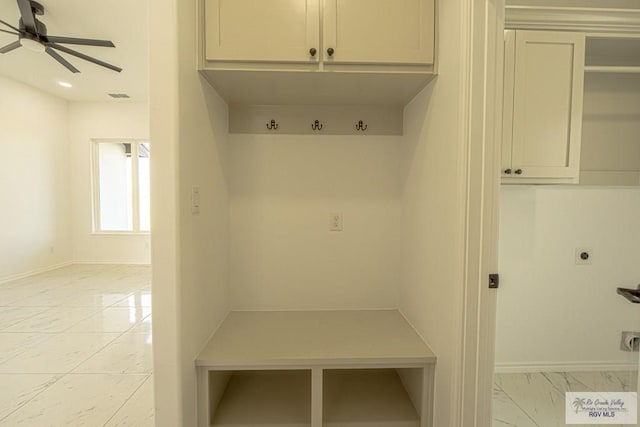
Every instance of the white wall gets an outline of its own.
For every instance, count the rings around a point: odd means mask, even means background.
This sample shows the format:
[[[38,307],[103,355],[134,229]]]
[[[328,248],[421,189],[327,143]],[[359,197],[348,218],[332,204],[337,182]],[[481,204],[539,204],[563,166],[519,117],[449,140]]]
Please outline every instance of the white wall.
[[[68,107],[67,102],[17,82],[0,77],[0,177],[0,225],[0,281],[15,276],[48,268],[71,260],[69,170],[70,166],[68,140]]]
[[[460,380],[462,334],[465,218],[464,185],[464,138],[462,128],[463,83],[462,66],[466,59],[461,52],[463,29],[461,23],[463,15],[462,2],[439,2],[439,77],[405,108],[404,164],[402,168],[405,172],[402,217],[402,268],[400,298],[400,309],[437,355],[434,426],[456,426],[462,414],[458,413],[459,403],[456,388]]]
[[[144,103],[125,102],[121,103],[109,102],[100,103],[80,102],[69,103],[69,126],[71,170],[72,206],[72,238],[73,258],[74,262],[92,262],[145,264],[150,262],[149,235],[140,235],[94,234],[92,224],[92,206],[91,147],[92,139],[129,138],[136,139],[149,139],[149,120],[148,105]],[[151,142],[151,149],[153,157],[153,142]]]
[[[227,109],[224,103],[200,76],[196,70],[196,3],[173,0],[159,0],[150,11],[151,45],[150,49],[152,169],[152,204],[154,324],[154,374],[157,427],[196,426],[196,381],[194,359],[227,313],[230,305],[228,281],[229,247],[229,208],[226,173],[227,159]],[[191,189],[199,186],[201,206],[199,216],[191,213]]]
[[[580,188],[560,186],[503,186],[501,192],[500,233],[500,263],[501,287],[498,296],[496,362],[497,367],[523,371],[614,367],[618,365],[637,366],[637,354],[621,352],[618,347],[622,330],[640,330],[637,307],[616,294],[616,287],[635,287],[640,281],[638,266],[640,258],[640,190],[636,188]],[[575,249],[581,247],[593,248],[592,265],[575,265]]]
[[[230,141],[231,251],[231,287],[233,294],[233,307],[237,309],[330,309],[397,308],[401,219],[400,210],[400,167],[403,140],[399,137],[351,136],[233,135]],[[340,211],[343,215],[343,232],[329,231],[329,214]]]

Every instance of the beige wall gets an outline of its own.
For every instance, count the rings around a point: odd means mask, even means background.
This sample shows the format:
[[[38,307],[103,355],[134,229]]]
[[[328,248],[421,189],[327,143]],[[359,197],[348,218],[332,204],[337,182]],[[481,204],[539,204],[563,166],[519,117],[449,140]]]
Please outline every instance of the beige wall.
[[[501,193],[500,256],[501,288],[498,297],[496,359],[497,369],[516,371],[602,369],[637,366],[637,353],[624,353],[619,350],[620,334],[623,330],[638,330],[638,309],[616,293],[616,288],[622,286],[634,288],[638,281],[638,261],[640,257],[640,190],[633,188],[581,188],[561,186],[503,186]],[[582,247],[593,248],[592,265],[575,265],[575,249]]]
[[[196,2],[179,2],[166,0],[155,2],[150,12],[151,44],[150,60],[151,78],[151,138],[153,142],[152,191],[152,250],[154,306],[154,357],[156,426],[194,426],[196,422],[196,392],[194,359],[211,334],[227,313],[230,299],[228,293],[228,241],[229,217],[227,183],[225,171],[227,160],[227,107],[196,71],[196,30]],[[201,207],[199,216],[191,213],[191,190],[194,186],[200,188]]]
[[[289,257],[305,261],[317,273],[330,263],[349,261],[339,267],[355,277],[356,291],[348,289],[344,306],[378,304],[397,293],[398,306],[438,355],[435,424],[440,427],[458,425],[461,383],[465,216],[465,159],[464,110],[468,105],[461,67],[470,59],[464,56],[462,36],[470,31],[460,25],[469,14],[465,2],[441,2],[439,9],[440,76],[405,109],[405,135],[397,146],[390,139],[310,138],[226,136],[224,106],[195,72],[195,4],[164,0],[154,3],[151,13],[151,108],[155,169],[153,176],[155,206],[153,220],[155,388],[158,426],[194,426],[195,408],[195,376],[193,358],[231,305],[226,279],[234,281],[234,303],[245,304],[244,298],[251,298],[251,308],[293,307],[301,302],[310,306],[327,306],[339,300],[328,291],[320,292],[321,282],[295,283],[302,277],[299,271],[278,271]],[[360,268],[370,266],[369,256],[379,260],[390,248],[360,248],[363,253],[329,253],[336,238],[348,242],[349,248],[378,243],[400,246],[399,262],[376,266],[386,279],[365,283],[373,274]],[[336,205],[345,214],[343,234],[328,235],[328,214]],[[306,160],[297,165],[302,180],[277,175],[290,163],[276,157],[283,152],[293,160]],[[377,180],[386,176],[390,181],[377,181],[380,187],[369,188],[343,162],[348,159],[364,169],[362,175]],[[201,187],[202,213],[192,217],[189,205],[191,187]],[[286,243],[299,250],[307,239],[317,244],[322,257],[316,260],[312,251],[293,254]],[[335,186],[335,177],[313,167],[328,165],[337,162],[336,177],[349,182]],[[385,285],[396,267],[399,286],[394,291]],[[394,160],[373,174],[373,166],[381,163],[383,153]],[[251,283],[256,273],[241,268],[261,271],[263,288]],[[399,219],[395,232],[377,227]],[[266,253],[266,243],[273,244],[285,254]],[[261,231],[261,238],[240,228],[243,224]],[[322,301],[313,302],[301,291],[303,286]],[[373,292],[360,300],[355,296],[366,287]],[[346,201],[362,191],[357,206]],[[257,243],[265,243],[261,253],[251,253]],[[328,145],[321,150],[312,145],[318,140]],[[257,262],[264,256],[280,265]],[[348,147],[370,141],[372,147]],[[366,158],[354,158],[355,153],[366,152]],[[276,283],[278,277],[285,277],[287,284]],[[398,179],[395,195],[391,181]],[[243,170],[245,164],[260,169]],[[254,264],[242,267],[241,259]],[[264,217],[253,211],[258,205]],[[231,260],[231,273],[224,267]],[[228,148],[231,162],[225,161]],[[310,191],[313,197],[300,197]]]
[[[330,309],[397,308],[401,219],[400,212],[400,166],[402,142],[400,137],[353,136],[233,135],[230,141],[231,249],[231,286],[233,294],[233,307],[239,309]],[[343,216],[343,232],[329,232],[329,216],[330,212],[341,212]]]
[[[462,334],[465,218],[464,187],[464,136],[461,130],[463,98],[463,76],[460,69],[464,59],[461,53],[463,31],[460,26],[462,2],[439,2],[439,75],[405,110],[404,163],[403,168],[405,172],[402,217],[402,270],[400,294],[400,309],[437,355],[435,407],[435,426],[454,426],[461,414],[456,413],[460,377]]]
[[[9,79],[0,77],[0,198],[1,202],[0,219],[0,281],[49,268],[71,261],[70,208],[69,170],[70,166],[68,136],[68,103],[63,100]]]
[[[149,116],[147,103],[125,102],[120,103],[112,102],[97,103],[85,102],[73,102],[69,104],[69,133],[71,153],[72,223],[71,231],[74,262],[92,262],[148,264],[150,260],[149,235],[140,235],[94,234],[92,224],[92,186],[91,153],[92,139],[149,139]]]
[[[638,138],[640,131],[640,76],[633,74],[610,74],[588,73],[585,77],[584,108],[582,132],[580,184],[586,185],[594,184],[617,185],[640,185],[640,142]]]

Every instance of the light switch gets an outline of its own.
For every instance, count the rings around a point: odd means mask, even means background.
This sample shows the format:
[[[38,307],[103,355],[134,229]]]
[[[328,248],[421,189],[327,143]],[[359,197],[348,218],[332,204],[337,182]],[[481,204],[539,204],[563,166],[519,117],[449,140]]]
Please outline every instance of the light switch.
[[[192,187],[191,198],[191,211],[193,215],[199,214],[200,212],[200,196],[199,187]]]
[[[330,213],[330,219],[329,230],[332,231],[342,231],[343,229],[343,220],[342,213]]]

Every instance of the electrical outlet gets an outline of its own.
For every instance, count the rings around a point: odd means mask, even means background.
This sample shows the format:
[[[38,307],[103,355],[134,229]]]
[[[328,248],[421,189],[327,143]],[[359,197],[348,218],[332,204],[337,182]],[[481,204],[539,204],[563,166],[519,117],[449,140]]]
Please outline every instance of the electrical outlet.
[[[200,212],[200,196],[199,187],[192,187],[191,198],[191,211],[193,215],[199,214]]]
[[[593,249],[589,248],[576,248],[575,253],[575,265],[588,265],[592,264],[593,260]]]
[[[330,217],[329,230],[332,231],[342,231],[343,229],[343,220],[342,213],[330,213]]]
[[[623,331],[621,335],[621,339],[620,350],[628,352],[638,352],[640,349],[640,332],[627,331]]]

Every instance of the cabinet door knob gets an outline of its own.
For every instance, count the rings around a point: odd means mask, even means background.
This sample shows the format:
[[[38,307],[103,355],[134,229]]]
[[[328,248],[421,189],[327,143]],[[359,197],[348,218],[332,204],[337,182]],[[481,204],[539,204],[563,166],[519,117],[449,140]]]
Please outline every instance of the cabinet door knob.
[[[315,48],[311,48],[309,51],[311,57],[315,57],[317,53],[317,49]]]
[[[504,174],[509,175],[511,175],[512,171],[511,169],[505,169],[504,172]]]
[[[335,52],[333,48],[328,48],[327,51],[328,56],[331,57],[333,56],[334,52]]]
[[[517,169],[516,171],[515,169],[515,174],[520,175],[522,175],[523,172],[522,169]]]

